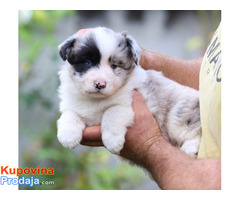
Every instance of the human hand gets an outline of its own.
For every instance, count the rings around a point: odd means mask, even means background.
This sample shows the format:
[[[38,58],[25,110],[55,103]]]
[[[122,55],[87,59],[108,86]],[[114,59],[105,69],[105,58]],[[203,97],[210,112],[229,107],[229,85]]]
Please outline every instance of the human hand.
[[[138,92],[134,92],[133,97],[133,101],[132,106],[135,113],[135,117],[133,126],[128,128],[128,130],[125,137],[125,141],[124,146],[119,155],[139,165],[144,166],[147,159],[148,154],[149,150],[153,144],[159,140],[162,136],[159,129],[158,125],[154,118],[150,112],[147,107],[144,99],[140,93]]]
[[[148,109],[142,96],[139,92],[134,92],[133,97],[133,101],[132,105],[135,113],[135,118],[133,126],[129,127],[125,137],[125,141],[124,146],[119,155],[137,164],[144,166],[145,162],[148,152],[151,147],[161,136],[158,126],[154,118]],[[103,146],[101,138],[101,126],[95,126],[93,127],[88,127],[84,130],[83,134],[83,138],[80,144],[91,146]]]
[[[85,29],[81,29],[76,33],[79,34],[80,34],[80,35],[85,33],[86,32],[92,28],[87,28]]]

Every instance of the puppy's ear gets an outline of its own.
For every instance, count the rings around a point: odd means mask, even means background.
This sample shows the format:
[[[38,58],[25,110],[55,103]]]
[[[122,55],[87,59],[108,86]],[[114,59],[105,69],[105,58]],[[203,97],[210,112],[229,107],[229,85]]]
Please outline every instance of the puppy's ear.
[[[70,37],[61,44],[58,47],[59,53],[61,57],[64,61],[68,58],[68,56],[71,51],[72,47],[73,47],[76,40],[75,38],[71,37]]]
[[[130,48],[132,55],[133,58],[136,65],[139,65],[139,63],[141,55],[141,49],[133,37],[127,34],[127,31],[123,31],[122,34],[125,39],[126,39],[126,43],[129,48]]]

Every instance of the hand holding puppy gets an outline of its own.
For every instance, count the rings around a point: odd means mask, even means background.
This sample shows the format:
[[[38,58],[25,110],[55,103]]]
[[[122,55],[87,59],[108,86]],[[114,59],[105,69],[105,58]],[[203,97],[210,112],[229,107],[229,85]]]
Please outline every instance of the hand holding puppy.
[[[165,139],[187,154],[193,157],[197,155],[200,138],[201,129],[199,107],[199,96],[198,91],[183,86],[165,77],[161,72],[150,70],[144,70],[139,64],[141,56],[141,49],[133,37],[125,32],[126,31],[117,33],[110,29],[102,27],[99,27],[90,29],[83,29],[68,38],[58,46],[60,57],[66,62],[59,72],[60,84],[59,88],[60,106],[61,117],[58,121],[58,132],[57,136],[60,142],[64,147],[73,148],[82,141],[83,130],[87,127],[98,126],[90,129],[94,133],[91,133],[91,145],[104,145],[111,153],[120,154],[125,142],[125,135],[129,128],[133,126],[135,117],[132,105],[132,95],[134,90],[139,91],[143,96],[147,106],[146,110],[158,125],[148,124],[148,120],[143,119],[141,124],[144,132],[156,131],[157,127],[161,127],[161,133]],[[101,137],[102,141],[95,141],[96,130],[100,130],[99,124],[101,127]],[[148,137],[144,141],[141,145],[148,143]],[[141,146],[142,152],[149,151]]]
[[[142,165],[146,165],[144,164],[148,151],[151,147],[161,136],[160,131],[156,122],[154,118],[148,109],[142,96],[140,93],[135,91],[133,95],[133,101],[132,105],[135,113],[135,118],[133,126],[128,128],[127,135],[126,133],[124,147],[121,151],[120,155],[125,158],[137,164]],[[82,139],[81,144],[91,146],[103,146],[101,138],[101,126],[95,126],[93,127],[88,127],[84,130]]]
[[[85,29],[81,29],[76,33],[79,34],[80,34],[80,35],[85,33],[86,32],[92,28],[87,28]]]

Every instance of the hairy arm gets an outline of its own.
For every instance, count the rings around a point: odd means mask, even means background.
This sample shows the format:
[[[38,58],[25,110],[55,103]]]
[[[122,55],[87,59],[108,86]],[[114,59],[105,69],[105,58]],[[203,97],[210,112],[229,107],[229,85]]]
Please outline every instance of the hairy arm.
[[[135,114],[134,126],[129,128],[125,138],[125,144],[123,149],[121,152],[121,156],[132,161],[137,164],[147,169],[151,174],[153,178],[161,189],[221,189],[221,162],[217,159],[205,159],[199,160],[191,158],[165,140],[165,139],[161,134],[157,124],[151,113],[148,109],[142,96],[140,93],[135,93],[133,97],[133,107]]]
[[[133,98],[133,107],[135,114],[134,126],[128,128],[128,131],[125,137],[125,142],[124,147],[120,153],[121,156],[147,169],[161,189],[221,189],[221,161],[217,159],[205,159],[199,160],[191,158],[165,140],[161,134],[157,124],[154,118],[148,109],[141,94],[135,91]],[[83,134],[82,144],[92,146],[102,146],[101,135],[101,130],[100,126],[86,128]]]
[[[189,189],[197,190],[195,189],[204,190],[221,190],[221,164],[220,160],[216,159],[192,159],[176,148],[172,146],[162,137],[155,143],[151,147],[148,152],[145,163],[146,167],[151,173],[153,178],[159,186],[160,188],[165,189],[183,190],[186,189],[191,190]]]
[[[199,88],[199,74],[201,66],[202,60],[202,58],[201,58],[194,60],[185,60],[177,58],[171,57],[158,53],[142,49],[140,64],[144,69],[154,69],[152,70],[162,71],[165,76],[183,85],[191,87],[198,90]]]

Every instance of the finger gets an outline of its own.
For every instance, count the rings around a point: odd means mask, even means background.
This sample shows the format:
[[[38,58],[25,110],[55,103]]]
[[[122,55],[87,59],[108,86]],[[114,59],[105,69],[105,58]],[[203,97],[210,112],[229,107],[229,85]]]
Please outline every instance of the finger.
[[[89,127],[85,128],[85,130],[83,132],[83,137],[81,142],[79,142],[83,145],[90,146],[95,146],[95,147],[99,146],[103,146],[102,140],[101,137],[101,126],[92,126],[94,127]]]
[[[76,33],[79,34],[80,34],[80,35],[85,33],[86,32],[92,28],[87,28],[85,29],[81,29]]]
[[[82,145],[91,146],[97,147],[102,146],[104,146],[102,142],[103,141],[83,141],[82,139],[81,143]]]
[[[140,111],[146,108],[148,109],[146,105],[145,100],[142,95],[142,94],[137,91],[134,91],[133,96],[133,100],[132,104],[133,110],[138,110]]]
[[[85,128],[85,130],[83,132],[83,140],[86,141],[101,141],[101,126],[92,126],[94,127],[89,127]]]

